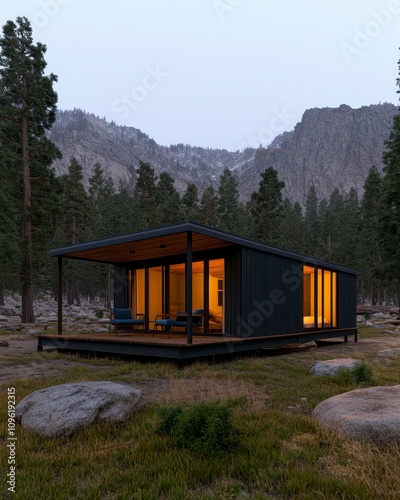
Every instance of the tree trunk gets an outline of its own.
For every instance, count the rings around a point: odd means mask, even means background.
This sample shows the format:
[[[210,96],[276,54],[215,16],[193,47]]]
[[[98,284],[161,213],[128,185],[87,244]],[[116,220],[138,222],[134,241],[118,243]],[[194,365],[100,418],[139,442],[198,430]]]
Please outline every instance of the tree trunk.
[[[28,128],[28,120],[26,116],[22,117],[22,139],[23,173],[24,198],[23,203],[22,234],[22,247],[21,251],[22,259],[21,277],[22,291],[22,323],[34,323],[32,280],[32,236],[31,213],[31,187],[29,157]],[[27,91],[26,86],[26,82],[24,82],[24,91],[25,97]],[[26,104],[22,106],[25,108]]]

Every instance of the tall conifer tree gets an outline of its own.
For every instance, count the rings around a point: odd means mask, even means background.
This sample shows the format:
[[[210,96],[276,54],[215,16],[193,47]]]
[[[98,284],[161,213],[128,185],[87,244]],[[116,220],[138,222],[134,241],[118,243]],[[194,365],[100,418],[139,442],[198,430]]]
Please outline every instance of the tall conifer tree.
[[[361,291],[364,295],[364,299],[370,299],[373,305],[377,304],[381,301],[382,275],[381,277],[382,256],[379,235],[380,227],[380,214],[382,198],[382,177],[374,165],[370,170],[367,178],[364,184],[364,194],[361,203],[361,221],[360,238],[362,242],[360,249],[361,268],[362,274],[360,278],[361,284]]]
[[[238,183],[234,176],[228,167],[225,167],[220,177],[220,181],[218,189],[218,204],[217,208],[218,218],[218,227],[224,231],[236,234],[240,233],[240,209],[239,198]]]
[[[22,322],[34,322],[32,282],[33,256],[32,231],[32,167],[34,163],[48,166],[60,154],[57,148],[46,138],[46,131],[49,130],[55,119],[57,95],[52,86],[57,80],[55,75],[44,76],[46,65],[44,57],[46,50],[45,44],[33,44],[31,24],[26,17],[18,17],[16,23],[9,21],[3,26],[3,35],[0,40],[0,141],[7,154],[7,159],[15,170],[15,178],[22,186],[21,200],[18,209],[21,214],[21,236],[19,246],[21,267],[20,272],[22,291]]]
[[[384,265],[384,270],[386,278],[392,285],[397,296],[398,305],[400,302],[400,114],[397,114],[394,118],[392,131],[386,144],[387,150],[383,155],[384,168],[383,189],[381,219],[381,228],[380,239],[385,260]],[[399,88],[398,92],[400,95],[400,59],[398,63],[399,69],[399,78],[397,78],[397,84]]]
[[[258,191],[253,193],[251,199],[251,207],[255,228],[255,237],[260,240],[268,244],[275,245],[279,244],[280,232],[280,226],[283,215],[283,204],[282,193],[285,183],[279,180],[277,171],[274,168],[270,167],[261,173],[261,179]]]

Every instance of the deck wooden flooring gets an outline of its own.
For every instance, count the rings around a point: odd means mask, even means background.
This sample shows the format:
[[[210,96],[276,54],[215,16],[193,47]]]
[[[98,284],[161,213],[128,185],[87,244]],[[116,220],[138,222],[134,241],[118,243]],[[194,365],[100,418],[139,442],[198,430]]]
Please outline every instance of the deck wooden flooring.
[[[109,334],[104,333],[90,334],[38,335],[38,352],[46,348],[56,348],[62,352],[70,351],[86,353],[96,353],[160,359],[186,360],[212,356],[230,355],[254,352],[262,349],[296,343],[302,343],[314,340],[341,338],[347,340],[347,336],[354,336],[357,342],[357,329],[345,329],[333,331],[323,331],[261,337],[240,338],[221,335],[193,335],[191,344],[187,343],[186,334],[166,333],[159,332],[155,334],[148,332]]]

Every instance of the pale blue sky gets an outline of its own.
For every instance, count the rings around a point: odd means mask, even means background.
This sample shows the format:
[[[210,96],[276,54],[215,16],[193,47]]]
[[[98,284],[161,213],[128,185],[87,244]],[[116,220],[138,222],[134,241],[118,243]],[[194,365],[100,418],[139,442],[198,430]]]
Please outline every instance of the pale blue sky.
[[[1,27],[7,20],[26,15],[34,27],[34,39],[47,45],[48,72],[58,74],[59,109],[80,108],[120,124],[138,128],[163,145],[178,143],[232,150],[269,143],[282,130],[291,130],[307,108],[338,106],[343,103],[356,107],[388,101],[398,103],[396,83],[400,53],[400,0],[113,0],[13,0],[2,5],[0,15]]]

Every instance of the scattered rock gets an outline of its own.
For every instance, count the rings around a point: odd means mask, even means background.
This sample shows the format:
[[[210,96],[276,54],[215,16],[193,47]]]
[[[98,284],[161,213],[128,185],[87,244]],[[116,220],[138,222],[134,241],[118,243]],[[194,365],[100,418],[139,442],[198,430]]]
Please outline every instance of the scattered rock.
[[[6,316],[12,316],[16,314],[15,310],[12,308],[11,308],[4,306],[0,306],[0,314]]]
[[[349,370],[354,369],[358,362],[360,361],[353,358],[344,358],[340,359],[335,359],[323,361],[317,361],[310,369],[310,373],[316,376],[334,376],[338,374],[341,369],[345,369]]]
[[[382,357],[391,357],[400,356],[400,348],[390,348],[392,349],[388,349],[377,352],[377,356]]]
[[[8,320],[8,318],[2,315],[0,315],[0,322],[7,322]]]
[[[0,347],[8,347],[9,345],[9,343],[8,342],[4,340],[0,340]]]
[[[400,444],[400,385],[386,387],[375,387],[356,390],[332,397],[318,404],[312,414],[320,423],[338,431],[341,436],[358,440],[367,440],[379,444],[387,443],[391,444],[395,443]]]
[[[366,321],[364,316],[357,315],[356,318],[356,322],[359,323],[365,323]]]
[[[39,335],[44,331],[41,329],[28,329],[30,330],[26,331],[26,335],[32,335],[30,336]]]
[[[108,333],[109,330],[103,327],[95,327],[93,330],[94,333]]]
[[[392,335],[396,334],[396,332],[391,330],[382,330],[376,333],[379,335]]]
[[[391,315],[389,313],[377,312],[372,314],[372,317],[376,318],[389,319],[391,318]]]
[[[375,324],[370,321],[368,320],[365,322],[366,326],[373,327],[374,325]]]
[[[54,386],[31,393],[20,402],[15,408],[16,418],[23,427],[46,437],[53,437],[71,434],[98,421],[109,421],[122,422],[132,417],[143,405],[141,391],[125,384],[103,381],[105,382],[81,382],[65,384]]]

